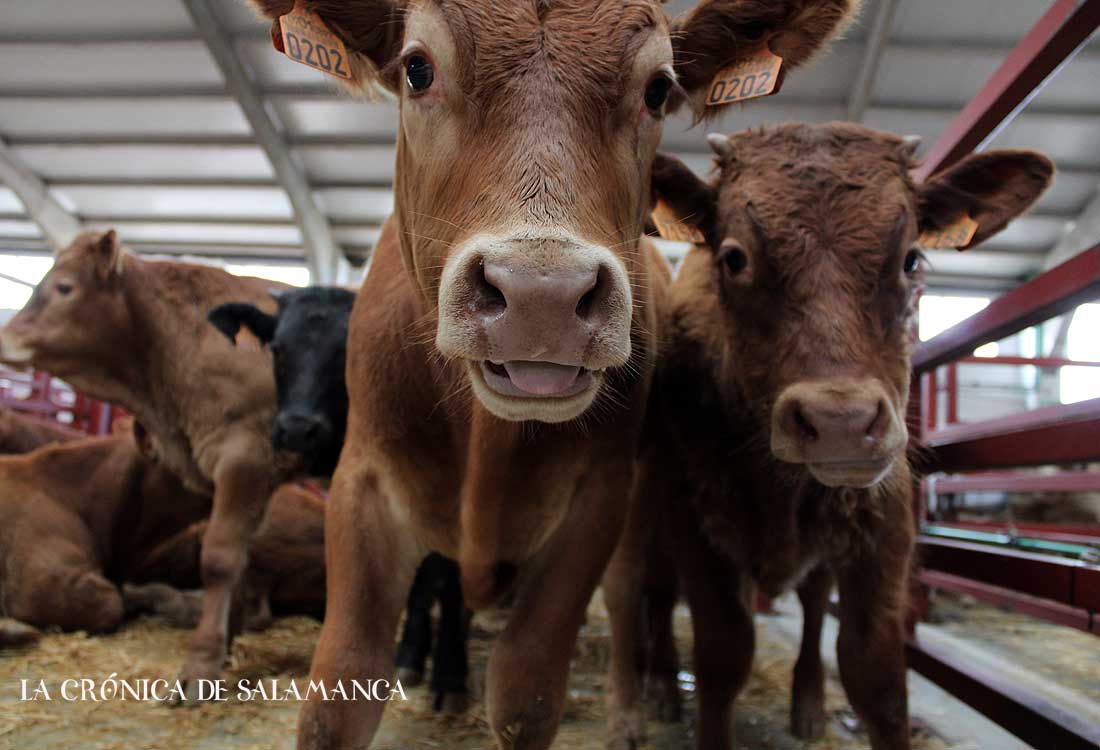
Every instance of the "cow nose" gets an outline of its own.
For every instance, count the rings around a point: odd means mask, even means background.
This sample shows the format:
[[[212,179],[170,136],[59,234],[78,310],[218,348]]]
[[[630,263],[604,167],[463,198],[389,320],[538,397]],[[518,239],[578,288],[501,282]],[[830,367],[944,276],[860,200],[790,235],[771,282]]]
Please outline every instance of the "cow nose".
[[[882,384],[874,378],[798,383],[787,388],[776,401],[773,413],[772,450],[778,458],[791,462],[815,464],[877,462],[889,458],[906,442],[906,431]]]
[[[274,433],[275,448],[300,452],[306,452],[315,447],[318,440],[323,434],[325,425],[322,419],[313,415],[283,412],[277,416]]]
[[[483,293],[478,297],[484,304],[481,314],[526,316],[536,312],[547,324],[569,327],[578,325],[599,326],[604,311],[600,301],[607,298],[610,284],[607,277],[596,263],[551,271],[520,268],[504,259],[482,261],[480,283]]]
[[[848,400],[836,404],[824,400],[802,399],[794,398],[787,403],[783,423],[784,429],[789,437],[811,451],[820,446],[834,447],[845,446],[857,450],[872,449],[881,437],[883,427],[884,405],[881,399],[871,400]]]

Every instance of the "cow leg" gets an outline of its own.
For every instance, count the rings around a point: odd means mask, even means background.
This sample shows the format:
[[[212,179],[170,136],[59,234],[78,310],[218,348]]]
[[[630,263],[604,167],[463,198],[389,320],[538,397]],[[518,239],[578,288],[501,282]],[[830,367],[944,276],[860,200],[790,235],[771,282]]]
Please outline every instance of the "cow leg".
[[[609,731],[608,750],[635,750],[645,742],[645,720],[641,700],[641,682],[647,663],[642,613],[648,532],[648,514],[631,508],[625,529],[602,579],[602,587],[611,627],[611,645],[606,697]]]
[[[256,457],[265,455],[265,450],[254,448],[251,441],[243,442],[234,449],[227,450],[214,471],[215,493],[212,513],[203,537],[200,566],[204,590],[202,614],[192,637],[188,655],[179,678],[185,690],[184,701],[194,701],[198,695],[198,680],[216,680],[226,660],[234,626],[240,624],[240,587],[247,564],[250,540],[262,518],[267,500],[273,490],[270,466]]]
[[[42,636],[42,632],[33,626],[11,618],[3,617],[0,620],[0,648],[9,648],[25,646],[37,642]]]
[[[613,552],[625,520],[628,481],[633,469],[631,462],[602,461],[598,456],[592,463],[602,469],[600,473],[587,477],[565,520],[544,547],[544,551],[528,564],[507,626],[497,640],[488,664],[487,687],[487,708],[489,721],[499,750],[543,750],[550,747],[561,720],[570,661],[590,598]]]
[[[820,641],[832,580],[829,570],[823,565],[814,569],[798,587],[798,595],[802,605],[804,618],[801,645],[793,676],[791,712],[791,731],[794,736],[806,740],[818,739],[824,735],[826,720],[824,697],[824,668],[821,656]]]
[[[732,710],[734,701],[749,676],[755,645],[755,635],[751,609],[747,594],[754,589],[739,569],[713,549],[698,529],[698,518],[686,512],[678,522],[680,527],[678,553],[686,596],[691,609],[694,638],[694,661],[698,707],[697,747],[701,750],[729,750],[732,746]]]
[[[659,721],[668,723],[681,721],[682,715],[682,699],[679,687],[679,660],[673,630],[673,613],[677,597],[677,590],[660,587],[646,591],[646,616],[651,652],[648,689],[652,692],[652,703],[655,715]]]
[[[904,647],[904,606],[906,566],[905,561],[891,566],[887,555],[882,555],[874,561],[855,561],[837,574],[840,602],[840,630],[837,646],[840,675],[849,700],[867,728],[872,750],[909,750],[910,742],[906,679],[906,661]]]
[[[420,565],[416,572],[406,603],[405,614],[405,621],[396,657],[397,677],[405,687],[415,687],[423,681],[426,661],[432,645],[432,627],[431,610],[435,597],[435,593],[431,579],[431,554]]]
[[[327,575],[326,612],[309,679],[330,689],[341,682],[350,692],[351,680],[390,680],[394,671],[394,636],[416,568],[426,551],[394,515],[389,500],[382,494],[375,478],[347,468],[343,461],[334,478],[326,510],[325,537]],[[380,721],[386,701],[323,700],[323,696],[311,692],[299,716],[297,746],[299,750],[360,750],[369,747]]]
[[[124,619],[123,599],[117,587],[103,576],[93,556],[90,540],[52,539],[52,541],[51,555],[47,558],[39,555],[17,575],[4,582],[6,590],[0,597],[5,614],[20,621],[42,627],[55,626],[65,631],[83,630],[93,634],[115,631]],[[22,554],[34,555],[33,549],[24,547]]]
[[[434,581],[440,606],[440,618],[433,659],[431,689],[435,697],[435,710],[454,715],[464,712],[468,704],[468,670],[467,647],[469,619],[463,601],[458,564],[439,555],[433,562]]]
[[[127,618],[148,614],[162,618],[170,627],[188,629],[196,627],[201,617],[202,600],[192,592],[186,592],[161,583],[149,583],[137,585],[125,583],[121,589]]]

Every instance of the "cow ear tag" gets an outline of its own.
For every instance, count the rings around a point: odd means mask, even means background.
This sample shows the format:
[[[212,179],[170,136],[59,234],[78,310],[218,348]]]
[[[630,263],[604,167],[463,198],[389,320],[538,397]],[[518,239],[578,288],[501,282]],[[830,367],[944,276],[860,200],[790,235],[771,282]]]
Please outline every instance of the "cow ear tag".
[[[946,248],[953,247],[960,250],[968,246],[976,234],[979,227],[979,223],[965,213],[949,224],[941,228],[926,231],[921,233],[918,238],[918,244],[925,248]]]
[[[276,41],[274,27],[272,31],[274,47],[292,60],[330,75],[348,80],[352,78],[346,47],[343,41],[331,31],[317,13],[306,9],[302,0],[297,1],[292,11],[279,19],[281,34]]]
[[[671,207],[663,200],[659,200],[650,216],[661,238],[671,241],[699,244],[706,242],[703,234],[695,227],[678,218]]]
[[[706,106],[720,106],[772,95],[779,92],[784,78],[783,58],[772,52],[767,41],[763,41],[747,58],[738,61],[720,70],[713,79],[705,100]]]

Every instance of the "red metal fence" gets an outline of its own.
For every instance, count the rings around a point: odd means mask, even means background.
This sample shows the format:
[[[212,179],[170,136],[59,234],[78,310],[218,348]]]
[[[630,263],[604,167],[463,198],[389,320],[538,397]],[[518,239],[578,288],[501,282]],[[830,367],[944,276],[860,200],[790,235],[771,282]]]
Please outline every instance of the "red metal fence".
[[[983,361],[972,359],[973,350],[1075,309],[1080,304],[1100,299],[1100,244],[1000,298],[974,316],[919,347],[914,358],[915,375],[910,421],[923,447],[924,470],[973,474],[935,477],[931,490],[937,493],[975,491],[1083,491],[1097,489],[1097,474],[1078,470],[1045,475],[1019,472],[1019,468],[1100,461],[1100,399],[1046,408],[973,424],[958,424],[957,363]],[[926,485],[915,492],[915,514],[921,523],[918,569],[914,572],[915,613],[927,612],[927,588],[952,590],[1086,632],[1100,634],[1100,538],[1095,527],[1040,524],[930,523],[925,508]],[[1100,25],[1100,0],[1056,0],[932,147],[915,178],[924,180],[990,142],[1089,39]],[[922,642],[915,628],[909,646],[909,665],[1034,747],[1068,750],[1100,747],[1100,729],[1022,684],[972,662],[939,642]],[[1006,357],[986,361],[1054,367],[1096,364],[1057,360],[1037,361]],[[945,367],[947,425],[939,424],[937,368]]]
[[[110,404],[85,397],[43,372],[22,372],[0,368],[0,404],[22,413],[59,422],[92,435],[109,435],[113,422],[124,413],[121,409]]]

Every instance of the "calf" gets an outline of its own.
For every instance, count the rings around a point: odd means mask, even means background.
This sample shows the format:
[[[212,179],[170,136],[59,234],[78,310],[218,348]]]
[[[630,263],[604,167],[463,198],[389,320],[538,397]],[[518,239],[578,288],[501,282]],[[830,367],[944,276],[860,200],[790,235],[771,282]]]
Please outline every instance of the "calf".
[[[255,0],[255,5],[276,22],[291,9],[314,13],[350,51],[353,84],[389,88],[399,107],[394,215],[384,228],[351,320],[348,346],[349,430],[327,504],[328,607],[310,678],[330,683],[391,675],[394,633],[417,565],[430,548],[459,560],[466,603],[482,608],[515,587],[515,606],[489,660],[488,720],[498,746],[526,750],[549,747],[560,721],[570,657],[585,608],[623,527],[640,423],[655,354],[656,296],[666,273],[655,250],[641,243],[650,172],[665,115],[687,99],[700,106],[717,70],[748,58],[766,38],[789,66],[800,63],[836,31],[857,3],[847,0],[706,0],[670,28],[659,0],[535,0],[503,3],[490,0]],[[385,703],[324,701],[314,695],[306,702],[299,724],[299,748],[369,747]]]
[[[174,475],[151,461],[127,428],[109,437],[93,437],[41,449],[24,456],[0,458],[0,514],[6,520],[0,532],[0,610],[26,625],[96,632],[115,630],[124,615],[147,609],[188,621],[195,618],[194,606],[179,589],[194,589],[200,582],[200,548],[211,498],[185,489]],[[257,533],[246,578],[255,611],[322,616],[324,604],[323,506],[316,496],[291,484],[277,489]]]
[[[795,671],[792,716],[794,733],[808,737],[824,730],[823,675],[818,640],[832,576],[840,593],[838,661],[849,701],[866,724],[873,749],[909,748],[903,623],[913,538],[912,479],[906,456],[911,337],[923,268],[916,237],[969,216],[978,226],[967,247],[992,236],[1035,201],[1051,180],[1053,167],[1045,157],[1027,151],[991,151],[969,157],[923,184],[912,182],[913,143],[853,124],[783,126],[709,138],[718,156],[715,180],[705,184],[674,159],[660,158],[653,171],[654,192],[696,225],[707,241],[689,251],[673,287],[668,327],[669,345],[657,373],[654,450],[638,488],[638,505],[606,579],[614,632],[611,705],[614,747],[632,747],[639,739],[636,656],[643,581],[639,579],[655,537],[676,564],[693,614],[699,749],[730,750],[731,705],[748,674],[753,654],[752,592],[757,587],[770,597],[797,585],[807,615],[803,646]]]
[[[24,415],[5,406],[0,406],[0,455],[9,454],[23,454],[50,443],[71,441],[85,436],[81,432],[57,423]]]
[[[269,355],[254,346],[240,352],[228,351],[220,335],[206,323],[206,314],[213,306],[236,299],[270,306],[270,281],[237,277],[213,267],[163,261],[144,261],[122,248],[114,231],[81,233],[58,257],[25,306],[0,332],[0,362],[45,369],[90,396],[120,404],[144,424],[157,443],[160,460],[192,490],[215,498],[202,549],[204,609],[180,677],[190,698],[197,697],[197,678],[217,678],[227,653],[234,596],[247,564],[248,543],[280,474],[268,436],[274,416],[275,392]]]
[[[277,294],[278,312],[273,316],[247,303],[228,303],[211,310],[208,319],[234,343],[243,324],[273,353],[278,409],[272,438],[276,448],[300,454],[307,474],[330,475],[335,467],[345,438],[348,398],[345,377],[347,329],[355,293],[340,288],[312,287]],[[408,687],[422,680],[427,656],[432,650],[431,608],[437,600],[441,608],[431,684],[436,709],[457,714],[466,704],[468,669],[467,646],[468,618],[463,604],[458,569],[454,562],[434,553],[429,555],[418,569],[408,597],[404,630],[397,652],[398,677]]]

